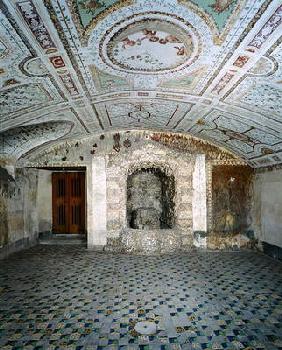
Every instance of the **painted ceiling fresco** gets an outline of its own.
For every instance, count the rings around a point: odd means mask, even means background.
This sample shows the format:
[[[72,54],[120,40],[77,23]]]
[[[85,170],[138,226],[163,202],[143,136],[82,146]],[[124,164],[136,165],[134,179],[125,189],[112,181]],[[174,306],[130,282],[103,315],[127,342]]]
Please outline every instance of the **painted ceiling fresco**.
[[[18,157],[47,142],[55,142],[60,139],[69,140],[106,132],[129,129],[148,129],[189,134],[210,141],[235,153],[254,167],[268,166],[282,163],[282,5],[280,0],[62,0],[1,0],[0,6],[0,156]]]
[[[177,67],[184,63],[191,54],[190,51],[193,50],[191,38],[188,33],[188,38],[191,42],[191,46],[185,47],[183,40],[172,34],[162,31],[157,31],[158,23],[155,23],[152,30],[147,26],[152,23],[148,22],[146,27],[141,30],[138,28],[138,30],[127,36],[124,30],[119,36],[108,43],[108,56],[111,57],[112,62],[124,69],[136,72],[148,72],[152,73],[158,71],[169,70]]]
[[[34,125],[21,126],[16,128],[10,129],[0,134],[0,141],[2,148],[2,153],[13,157],[18,158],[30,150],[39,145],[47,143],[53,140],[56,140],[69,133],[72,127],[72,124],[67,122],[58,122],[51,121],[49,122],[45,122]]]

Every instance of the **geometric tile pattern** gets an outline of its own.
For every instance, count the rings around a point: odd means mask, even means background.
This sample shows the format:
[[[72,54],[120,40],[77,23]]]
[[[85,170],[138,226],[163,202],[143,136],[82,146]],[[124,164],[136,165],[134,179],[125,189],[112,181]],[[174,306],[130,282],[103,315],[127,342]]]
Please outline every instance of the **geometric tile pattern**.
[[[0,349],[179,349],[240,349],[273,350],[282,349],[282,264],[259,253],[249,251],[211,252],[192,251],[175,255],[147,256],[115,255],[88,251],[82,246],[38,246],[11,256],[1,264],[0,269]],[[137,321],[147,320],[155,322],[157,326],[156,334],[148,336],[141,335],[133,329]]]

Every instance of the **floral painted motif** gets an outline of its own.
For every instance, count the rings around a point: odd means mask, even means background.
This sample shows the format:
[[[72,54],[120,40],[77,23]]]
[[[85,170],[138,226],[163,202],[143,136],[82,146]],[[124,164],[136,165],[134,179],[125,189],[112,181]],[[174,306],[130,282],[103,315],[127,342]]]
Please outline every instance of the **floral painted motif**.
[[[234,74],[227,72],[221,79],[218,84],[217,84],[213,90],[213,92],[216,92],[218,94],[222,91],[231,80],[234,76]]]
[[[32,1],[28,0],[20,3],[16,3],[24,19],[30,28],[32,32],[43,49],[48,50],[46,49],[54,48],[56,47],[52,40],[48,31],[37,11],[35,6]]]
[[[238,67],[241,68],[248,62],[249,58],[248,56],[239,56],[233,64],[233,65]]]
[[[248,44],[258,49],[265,43],[270,36],[279,26],[282,22],[282,5],[277,8],[275,12],[270,18],[267,22],[256,35],[253,40]]]
[[[169,130],[176,129],[185,115],[190,109],[192,105],[185,103],[180,103],[169,101],[160,101],[156,102],[149,99],[145,102],[133,103],[129,101],[125,102],[115,103],[97,104],[96,106],[98,113],[107,115],[105,116],[113,127],[122,127],[126,125],[130,125],[130,127],[139,127],[152,125],[155,127],[162,127]]]
[[[246,158],[255,158],[261,156],[261,154],[271,154],[275,152],[275,150],[280,150],[282,143],[282,138],[280,137],[279,130],[273,131],[270,126],[262,126],[254,120],[253,122],[247,121],[243,118],[236,118],[236,121],[232,114],[222,113],[218,111],[214,111],[208,115],[199,123],[191,128],[189,131],[198,136],[202,136],[215,139],[220,144],[242,154]]]

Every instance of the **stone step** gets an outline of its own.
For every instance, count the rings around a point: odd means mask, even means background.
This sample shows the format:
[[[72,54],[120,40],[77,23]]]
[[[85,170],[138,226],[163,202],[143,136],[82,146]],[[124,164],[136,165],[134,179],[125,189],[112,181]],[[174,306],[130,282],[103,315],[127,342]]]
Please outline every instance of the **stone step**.
[[[39,235],[39,244],[46,245],[86,245],[87,243],[86,235],[76,234],[53,234],[49,234]]]

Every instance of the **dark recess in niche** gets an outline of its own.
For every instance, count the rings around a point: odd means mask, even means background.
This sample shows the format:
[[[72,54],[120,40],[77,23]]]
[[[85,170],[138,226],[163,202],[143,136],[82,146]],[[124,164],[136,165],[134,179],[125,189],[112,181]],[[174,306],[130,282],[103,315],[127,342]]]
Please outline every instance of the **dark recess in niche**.
[[[134,229],[141,229],[145,230],[158,229],[170,229],[174,227],[175,221],[175,206],[174,202],[175,188],[175,181],[174,176],[165,174],[166,173],[159,168],[150,167],[152,168],[139,168],[127,177],[127,217],[128,227]]]

